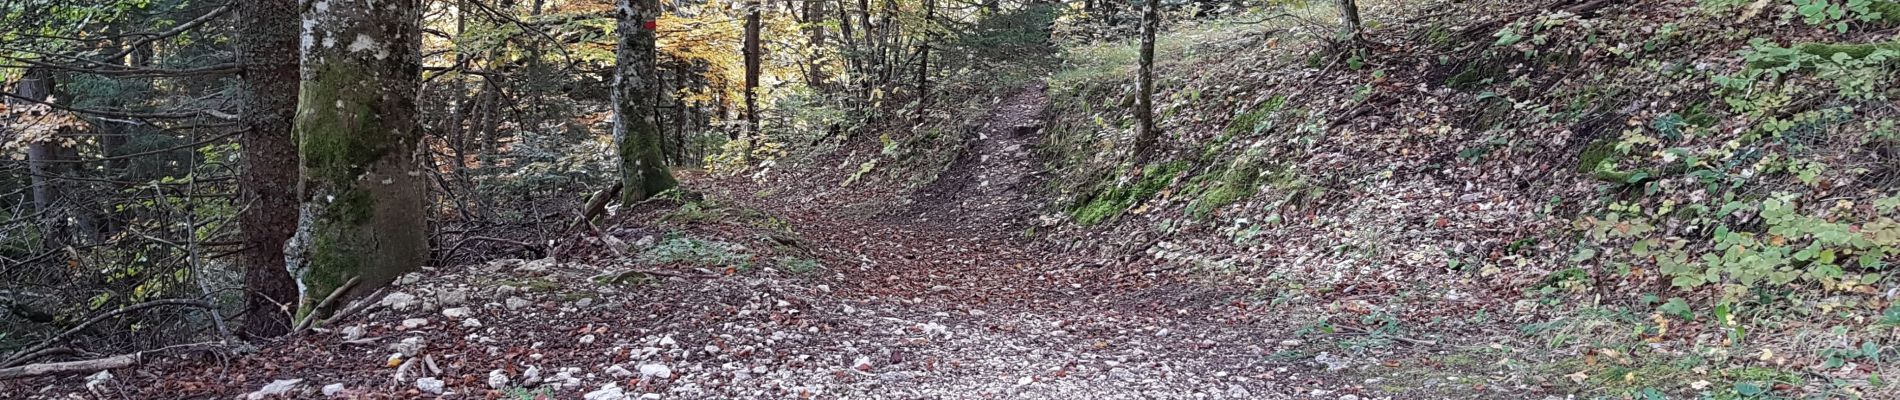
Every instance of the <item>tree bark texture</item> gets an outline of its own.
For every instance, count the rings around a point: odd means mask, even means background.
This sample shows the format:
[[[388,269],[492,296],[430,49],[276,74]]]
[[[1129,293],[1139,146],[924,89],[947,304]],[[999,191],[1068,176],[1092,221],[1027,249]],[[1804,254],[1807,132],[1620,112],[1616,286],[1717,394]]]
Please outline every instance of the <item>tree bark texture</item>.
[[[241,96],[239,118],[244,130],[239,138],[242,164],[239,182],[241,211],[240,224],[245,247],[240,260],[247,290],[244,332],[254,337],[275,337],[289,332],[291,314],[279,305],[295,306],[298,296],[296,283],[285,263],[284,246],[296,228],[298,201],[296,194],[287,188],[297,187],[299,157],[291,125],[296,115],[299,72],[298,57],[298,8],[295,0],[249,0],[236,3],[236,17],[240,22],[234,42],[240,70],[239,91]]]
[[[304,301],[311,301],[310,294],[324,295],[355,276],[363,280],[349,297],[365,294],[426,263],[429,253],[425,172],[417,160],[420,136],[416,103],[420,74],[420,0],[303,0],[301,83],[294,125],[302,158],[300,195],[303,201],[298,230],[287,253],[287,262],[298,266]]]
[[[633,204],[678,185],[663,161],[661,133],[657,125],[658,116],[655,104],[659,90],[656,66],[656,45],[653,21],[657,20],[662,11],[658,0],[618,0],[622,14],[618,27],[617,61],[612,100],[615,112],[613,133],[620,159],[623,204]]]
[[[759,130],[759,120],[757,106],[757,90],[760,78],[762,49],[760,36],[762,27],[761,17],[759,13],[760,4],[756,2],[748,2],[748,13],[745,21],[743,50],[744,64],[744,100],[746,104],[746,118],[748,132],[756,137]]]
[[[1154,85],[1153,80],[1154,70],[1153,66],[1155,41],[1159,24],[1159,0],[1148,0],[1141,25],[1141,35],[1137,107],[1135,111],[1137,122],[1136,138],[1131,150],[1137,163],[1146,162],[1149,158],[1158,135],[1153,118],[1153,99]]]

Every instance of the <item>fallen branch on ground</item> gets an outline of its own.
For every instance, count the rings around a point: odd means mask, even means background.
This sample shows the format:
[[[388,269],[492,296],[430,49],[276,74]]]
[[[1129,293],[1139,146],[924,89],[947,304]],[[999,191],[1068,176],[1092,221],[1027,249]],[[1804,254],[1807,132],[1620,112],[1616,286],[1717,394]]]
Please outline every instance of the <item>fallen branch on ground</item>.
[[[183,349],[185,350],[202,348],[217,349],[227,349],[219,342],[202,342],[168,346],[153,350],[143,351],[94,359],[26,365],[0,369],[0,381],[56,374],[83,373],[135,366],[143,362],[147,355],[159,354]]]
[[[1368,336],[1377,336],[1413,345],[1424,346],[1435,346],[1438,342],[1426,340],[1415,339],[1394,334],[1379,332],[1375,332],[1367,329],[1354,326],[1344,325],[1336,325],[1340,328],[1358,334]]]
[[[86,372],[127,367],[135,365],[141,362],[141,353],[133,353],[98,359],[54,363],[34,364],[4,369],[0,369],[0,380],[7,380],[53,374],[58,374]]]
[[[391,286],[384,286],[374,291],[369,295],[352,302],[342,310],[319,322],[316,326],[328,326],[346,318],[355,313],[368,308],[372,304],[376,304]]]
[[[308,314],[303,318],[291,332],[294,333],[302,332],[310,327],[312,322],[318,319],[316,317],[323,309],[327,308],[344,293],[360,283],[360,277],[353,277],[335,289],[314,307],[310,309]]]
[[[539,258],[545,254],[540,246],[520,241],[494,237],[477,236],[466,238],[460,241],[439,259],[444,261],[448,261],[466,245],[472,242],[492,242],[516,245],[521,247],[529,251],[535,255],[535,258]]]
[[[199,300],[181,299],[160,299],[134,304],[103,313],[88,319],[65,331],[26,349],[22,350],[7,358],[5,362],[0,362],[0,367],[11,367],[19,365],[31,360],[26,356],[31,356],[86,329],[92,325],[112,317],[129,312],[167,305],[185,306],[214,309],[213,305]]]
[[[610,283],[621,283],[633,275],[638,274],[683,278],[714,279],[720,276],[716,274],[692,274],[680,272],[652,269],[630,269],[628,270],[597,275],[592,278],[595,282]]]
[[[611,186],[594,194],[583,209],[581,214],[568,228],[561,236],[565,236],[582,227],[587,225],[595,218],[605,213],[607,204],[623,189],[623,183],[616,182]]]

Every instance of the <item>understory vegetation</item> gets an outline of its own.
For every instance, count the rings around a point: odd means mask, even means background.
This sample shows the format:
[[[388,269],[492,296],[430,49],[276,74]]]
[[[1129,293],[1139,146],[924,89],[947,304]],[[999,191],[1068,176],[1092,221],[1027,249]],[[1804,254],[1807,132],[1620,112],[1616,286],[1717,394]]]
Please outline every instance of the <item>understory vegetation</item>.
[[[1317,306],[1316,318],[1361,313],[1390,316],[1406,326],[1469,330],[1508,320],[1529,348],[1553,354],[1538,370],[1599,395],[1642,398],[1688,393],[1717,397],[1880,397],[1889,392],[1895,308],[1890,269],[1900,258],[1900,115],[1892,82],[1900,75],[1888,1],[1679,1],[1652,4],[1374,3],[1368,44],[1342,48],[1322,22],[1332,12],[1319,2],[1245,16],[1176,24],[1159,39],[1157,108],[1166,151],[1143,166],[1129,166],[1119,157],[1130,131],[1132,41],[1085,41],[1064,46],[1064,69],[1050,80],[1056,109],[1044,149],[1060,175],[1049,188],[1060,196],[1050,208],[1078,226],[1066,234],[1081,250],[1138,251],[1226,276]],[[1103,231],[1163,233],[1168,238],[1148,249],[1095,245]]]
[[[1181,316],[1234,308],[1277,325],[1284,337],[1246,331],[1250,356],[1345,377],[1362,397],[1449,398],[1531,393],[1619,399],[1900,398],[1900,349],[1900,37],[1900,2],[1884,0],[1538,0],[1152,2],[1160,27],[1144,55],[1140,5],[1127,2],[889,2],[768,4],[714,0],[652,6],[650,20],[603,1],[475,2],[483,11],[420,1],[418,88],[400,121],[415,142],[350,134],[385,119],[363,107],[300,122],[330,135],[304,136],[283,172],[343,188],[396,181],[364,169],[380,163],[414,167],[388,175],[417,180],[419,208],[396,210],[364,189],[333,197],[293,178],[292,222],[319,219],[365,223],[415,216],[422,271],[585,269],[600,288],[563,287],[546,277],[474,276],[475,283],[576,297],[552,306],[499,303],[487,308],[559,309],[603,292],[637,292],[691,279],[746,278],[742,290],[789,281],[917,307],[923,296],[973,289],[934,284],[960,272],[1021,278],[1031,292],[1119,290],[1143,306],[1179,302]],[[233,111],[244,100],[224,4],[100,1],[78,6],[0,5],[0,22],[35,16],[36,29],[0,28],[3,84],[0,195],[0,370],[43,357],[123,353],[240,336],[224,324],[254,310],[283,316],[285,336],[306,331],[379,289],[332,271],[302,272],[295,237],[253,241],[240,216],[260,206]],[[299,276],[291,300],[259,306],[246,277],[252,263]],[[394,237],[318,232],[313,264],[364,264],[369,255],[335,243]],[[219,22],[212,28],[168,32],[155,55],[124,29]],[[1103,271],[1143,282],[1041,287],[1070,271]],[[975,317],[991,292],[977,292],[949,311],[903,309],[917,315]],[[772,307],[733,312],[803,327],[808,314],[784,313]],[[489,397],[530,398],[555,392],[502,382]],[[923,336],[921,348],[946,327],[886,317]],[[115,33],[98,41],[53,26],[67,21]],[[884,378],[853,357],[838,378]],[[685,350],[732,355],[723,338]],[[895,238],[978,238],[905,247]],[[335,92],[304,90],[304,103],[330,104]],[[246,265],[260,242],[280,251]],[[1154,288],[1159,280],[1195,288],[1179,294]],[[931,230],[1002,236],[909,236]],[[971,266],[996,261],[1025,276]],[[1081,332],[1065,318],[1051,337]],[[939,270],[880,270],[932,262]],[[1136,77],[1152,73],[1152,94]]]

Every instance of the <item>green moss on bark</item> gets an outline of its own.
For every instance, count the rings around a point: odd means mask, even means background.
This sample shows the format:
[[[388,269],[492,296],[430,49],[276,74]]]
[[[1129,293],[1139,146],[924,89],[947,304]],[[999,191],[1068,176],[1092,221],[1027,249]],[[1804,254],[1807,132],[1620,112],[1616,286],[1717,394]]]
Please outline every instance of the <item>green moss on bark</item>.
[[[661,152],[657,128],[651,123],[641,121],[634,124],[619,145],[622,179],[624,186],[622,194],[623,204],[632,204],[675,187],[679,184],[664,164]]]
[[[329,63],[320,66],[312,79],[303,81],[299,90],[299,110],[295,129],[299,139],[306,176],[321,179],[332,185],[347,185],[367,168],[393,149],[402,139],[385,126],[377,107],[383,100],[380,88],[364,88],[359,82],[370,78],[363,67],[344,63]]]
[[[385,43],[406,43],[417,27],[396,17],[404,13],[352,14],[334,10],[319,19],[330,35],[359,38],[355,44],[313,47],[303,60],[294,128],[302,161],[300,194],[307,210],[301,229],[308,232],[308,240],[303,242],[305,301],[318,301],[352,278],[362,280],[345,297],[361,296],[426,263],[429,254],[426,186],[413,154],[420,139],[415,117],[415,90],[419,77],[406,46],[378,47]],[[400,32],[371,27],[392,25],[404,27]],[[404,2],[399,8],[414,8],[414,3]]]

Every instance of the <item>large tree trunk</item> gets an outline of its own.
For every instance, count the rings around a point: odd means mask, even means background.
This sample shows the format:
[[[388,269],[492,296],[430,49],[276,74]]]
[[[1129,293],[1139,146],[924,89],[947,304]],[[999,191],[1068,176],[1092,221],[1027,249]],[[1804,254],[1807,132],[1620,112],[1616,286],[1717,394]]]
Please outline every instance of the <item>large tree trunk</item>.
[[[618,28],[619,33],[613,95],[614,113],[613,135],[618,149],[623,187],[621,192],[623,204],[631,204],[676,186],[677,182],[662,160],[661,133],[656,125],[655,101],[659,83],[656,78],[656,49],[654,23],[662,13],[658,0],[618,0],[620,9],[629,15],[622,15]]]
[[[1140,65],[1139,69],[1136,117],[1136,137],[1132,149],[1134,160],[1138,163],[1148,161],[1158,134],[1153,118],[1153,80],[1154,70],[1153,65],[1155,41],[1159,24],[1159,0],[1148,0],[1141,27]]]
[[[290,310],[280,306],[294,306],[298,300],[296,282],[285,265],[284,246],[297,226],[297,195],[286,189],[297,186],[298,152],[292,130],[298,100],[298,17],[296,0],[248,0],[237,3],[235,11],[240,24],[234,41],[237,60],[240,66],[240,122],[245,129],[239,139],[242,153],[242,169],[239,178],[241,212],[240,222],[245,248],[241,259],[247,291],[244,333],[256,337],[273,337],[288,333],[291,322]]]
[[[762,50],[760,32],[762,25],[759,10],[761,5],[756,2],[748,2],[748,13],[745,21],[743,50],[744,62],[744,97],[748,133],[756,137],[759,130],[759,122],[757,106],[757,88],[759,84]]]
[[[327,0],[304,3],[301,81],[295,126],[302,158],[302,207],[298,229],[286,256],[304,266],[299,276],[306,302],[325,295],[353,277],[362,278],[349,297],[367,293],[424,264],[429,256],[426,182],[416,160],[420,136],[415,105],[420,74],[420,0]]]

